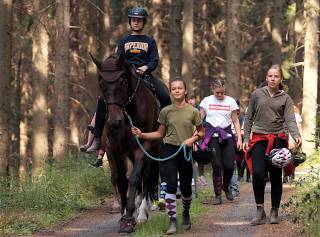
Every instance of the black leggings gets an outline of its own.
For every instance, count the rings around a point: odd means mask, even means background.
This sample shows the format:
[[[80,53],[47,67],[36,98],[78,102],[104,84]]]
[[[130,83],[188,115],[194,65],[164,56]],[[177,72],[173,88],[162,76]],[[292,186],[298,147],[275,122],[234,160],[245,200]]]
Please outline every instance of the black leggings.
[[[160,162],[160,173],[162,182],[167,182],[167,187],[166,192],[172,194],[176,194],[177,190],[178,173],[179,173],[180,189],[183,197],[191,197],[192,193],[192,189],[191,184],[192,183],[193,171],[191,162],[186,161],[184,157],[183,149],[179,154],[173,158],[166,161]],[[174,145],[168,144],[164,144],[162,148],[160,158],[165,158],[170,156],[176,152],[180,148]],[[188,155],[188,150],[187,153]]]
[[[215,138],[211,138],[209,145],[210,148],[214,148],[216,152],[216,155],[212,161],[213,178],[214,177],[220,177],[222,174],[222,169],[223,171],[224,176],[228,176],[232,177],[234,169],[234,162],[235,152],[233,138],[231,137],[226,139],[221,143],[219,143],[218,138],[213,137]]]
[[[101,95],[98,99],[96,111],[95,126],[95,137],[99,137],[100,138],[102,136],[103,130],[105,123],[106,115],[107,111],[105,102],[102,96]]]
[[[155,88],[155,92],[160,103],[162,107],[163,107],[167,106],[171,104],[171,100],[168,88],[167,87],[164,82],[153,75],[152,76],[151,74],[150,79]]]
[[[252,180],[253,188],[256,204],[264,204],[264,197],[265,187],[268,171],[270,175],[271,189],[271,203],[273,208],[279,208],[282,194],[282,168],[277,168],[270,163],[268,158],[265,154],[267,146],[267,141],[261,141],[256,143],[253,147],[251,152],[252,162]]]

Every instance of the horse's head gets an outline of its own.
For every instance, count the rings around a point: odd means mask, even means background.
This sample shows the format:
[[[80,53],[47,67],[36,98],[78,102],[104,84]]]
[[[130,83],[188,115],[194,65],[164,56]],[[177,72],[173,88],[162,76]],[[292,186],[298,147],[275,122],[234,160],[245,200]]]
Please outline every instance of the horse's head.
[[[119,127],[124,124],[124,119],[123,110],[128,99],[128,82],[127,78],[128,74],[125,66],[124,57],[122,56],[116,57],[118,56],[113,55],[109,57],[102,63],[95,58],[91,55],[92,58],[97,67],[99,75],[98,79],[100,88],[102,91],[106,104],[108,113],[107,114],[107,121],[110,126],[115,129]]]

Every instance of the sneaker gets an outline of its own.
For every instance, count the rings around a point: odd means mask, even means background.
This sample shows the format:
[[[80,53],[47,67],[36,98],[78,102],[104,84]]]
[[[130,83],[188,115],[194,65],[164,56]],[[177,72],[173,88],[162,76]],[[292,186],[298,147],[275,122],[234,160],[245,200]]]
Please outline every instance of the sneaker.
[[[85,144],[85,145],[80,146],[80,151],[82,152],[86,152],[87,150],[90,146],[89,144]]]
[[[94,167],[99,167],[103,166],[103,162],[102,158],[97,157],[99,158],[95,159],[97,160],[92,163],[89,164]]]
[[[100,138],[95,137],[93,141],[91,146],[86,150],[87,153],[91,153],[97,151],[101,146],[101,142]]]
[[[224,189],[225,195],[227,199],[227,200],[232,201],[234,200],[233,194],[232,193],[230,189],[231,188],[226,188],[228,189]]]

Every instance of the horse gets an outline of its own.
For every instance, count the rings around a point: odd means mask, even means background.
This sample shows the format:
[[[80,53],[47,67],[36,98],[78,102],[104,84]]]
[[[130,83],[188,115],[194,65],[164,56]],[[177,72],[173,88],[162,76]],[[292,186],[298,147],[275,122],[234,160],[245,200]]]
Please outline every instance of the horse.
[[[98,82],[104,98],[107,110],[106,121],[105,125],[107,140],[106,145],[106,152],[111,166],[111,173],[120,195],[121,205],[121,215],[118,232],[121,233],[130,233],[134,231],[136,221],[133,215],[135,210],[135,199],[139,189],[142,191],[143,203],[144,204],[153,199],[153,195],[157,188],[159,176],[159,163],[146,157],[144,153],[137,144],[137,142],[131,132],[131,125],[133,124],[145,132],[151,132],[156,130],[158,126],[157,120],[159,113],[159,106],[156,98],[153,92],[146,85],[142,80],[141,76],[136,73],[134,68],[126,63],[123,55],[112,55],[105,59],[102,63],[91,55],[99,73]],[[160,154],[160,149],[161,141],[143,141],[143,148],[148,152],[156,156]],[[127,159],[130,159],[133,164],[133,169],[128,179],[126,175],[127,171]],[[148,213],[139,219],[143,221],[148,218]],[[146,207],[142,207],[141,210],[146,212]]]

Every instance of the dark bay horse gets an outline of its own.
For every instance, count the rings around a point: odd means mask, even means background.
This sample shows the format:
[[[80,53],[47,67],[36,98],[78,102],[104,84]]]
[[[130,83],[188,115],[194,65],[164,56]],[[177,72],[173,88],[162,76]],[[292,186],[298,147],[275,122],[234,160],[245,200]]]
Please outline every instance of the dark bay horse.
[[[133,216],[135,209],[135,199],[138,189],[142,189],[143,198],[148,200],[153,194],[158,183],[158,177],[159,169],[158,163],[146,157],[143,152],[137,145],[136,141],[132,134],[127,114],[132,118],[133,124],[145,132],[155,131],[158,127],[157,120],[159,112],[159,107],[156,98],[150,89],[147,88],[142,80],[132,67],[126,64],[123,56],[118,56],[112,55],[102,63],[93,57],[92,58],[97,67],[99,75],[99,85],[106,103],[107,110],[106,123],[105,127],[107,134],[106,150],[112,174],[116,182],[121,201],[121,215],[119,232],[124,233],[128,233],[133,232],[136,222]],[[160,141],[144,141],[143,146],[147,151],[156,156],[160,153]],[[128,180],[126,175],[127,171],[127,161],[128,157],[134,165]]]

